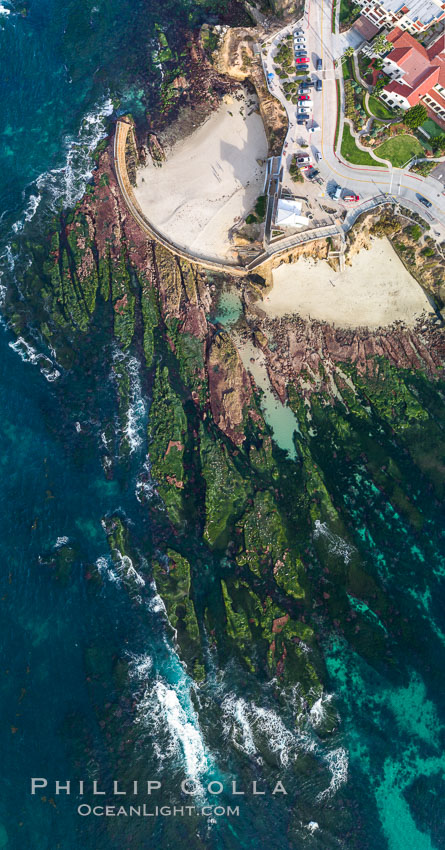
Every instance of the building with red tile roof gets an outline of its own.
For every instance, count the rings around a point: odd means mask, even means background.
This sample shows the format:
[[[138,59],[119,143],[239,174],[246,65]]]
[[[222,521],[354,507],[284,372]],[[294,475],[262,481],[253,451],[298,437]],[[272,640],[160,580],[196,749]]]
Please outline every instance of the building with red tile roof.
[[[421,102],[441,121],[445,121],[445,36],[441,36],[427,49],[409,34],[397,27],[386,36],[393,46],[383,61],[383,71],[392,79],[381,92],[381,96],[389,105],[399,107],[405,110]]]

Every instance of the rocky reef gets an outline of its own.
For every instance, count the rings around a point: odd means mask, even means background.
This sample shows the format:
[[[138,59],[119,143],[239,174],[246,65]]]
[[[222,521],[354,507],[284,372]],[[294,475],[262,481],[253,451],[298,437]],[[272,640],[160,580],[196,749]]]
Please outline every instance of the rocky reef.
[[[268,320],[252,310],[247,295],[241,329],[263,352],[273,392],[295,412],[295,461],[279,447],[264,415],[262,394],[242,362],[232,332],[211,318],[222,285],[258,292],[264,283],[260,278],[239,282],[203,270],[177,257],[143,233],[123,204],[113,169],[112,139],[98,154],[97,169],[81,203],[56,217],[44,245],[30,242],[18,289],[10,288],[5,307],[12,330],[30,344],[38,337],[48,359],[68,375],[99,344],[113,376],[118,418],[104,417],[104,471],[111,480],[132,452],[129,418],[136,363],[141,390],[148,409],[148,478],[153,488],[140,498],[153,524],[153,541],[144,553],[142,571],[156,583],[181,658],[197,682],[206,679],[209,650],[220,667],[234,657],[245,672],[300,688],[308,705],[318,698],[325,674],[319,643],[334,629],[372,660],[391,652],[381,627],[389,613],[383,589],[362,558],[345,495],[354,475],[386,494],[415,532],[422,526],[422,501],[443,496],[443,470],[435,460],[443,449],[443,396],[436,391],[443,374],[444,339],[441,327],[345,331],[301,319]],[[250,32],[244,29],[227,32],[216,65],[236,79],[251,79],[258,91],[271,149],[280,142],[285,125],[279,108],[261,88]],[[131,526],[123,516],[103,518],[113,564],[133,594],[139,583]],[[377,623],[350,600],[362,598],[380,611]],[[202,52],[198,57],[207,84],[216,72]],[[326,241],[304,249],[320,257],[327,255]],[[406,467],[416,470],[416,494],[412,489]],[[194,41],[189,50],[206,51]]]

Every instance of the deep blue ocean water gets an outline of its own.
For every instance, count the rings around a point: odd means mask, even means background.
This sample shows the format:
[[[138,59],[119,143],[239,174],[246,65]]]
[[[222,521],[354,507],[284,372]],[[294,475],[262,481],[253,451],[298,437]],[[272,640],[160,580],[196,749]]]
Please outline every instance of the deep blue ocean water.
[[[277,686],[254,682],[234,664],[197,690],[187,677],[174,651],[154,587],[140,579],[136,595],[111,563],[101,518],[116,511],[129,520],[136,546],[134,570],[154,551],[148,514],[139,497],[147,452],[146,429],[148,414],[136,357],[129,365],[134,380],[130,462],[113,481],[107,481],[100,461],[104,418],[116,416],[116,401],[110,374],[115,351],[101,344],[91,372],[84,361],[75,372],[48,381],[38,370],[34,352],[16,341],[4,325],[0,326],[0,537],[2,550],[0,651],[1,739],[0,847],[9,850],[86,850],[176,848],[181,840],[200,848],[366,848],[372,850],[439,850],[445,848],[443,747],[445,728],[443,679],[445,636],[444,596],[445,552],[440,504],[419,485],[417,499],[426,524],[416,537],[365,472],[346,470],[331,483],[337,500],[346,504],[351,520],[349,533],[394,606],[394,627],[388,657],[371,664],[339,638],[327,639],[324,646],[330,692],[318,702],[302,732],[295,732],[295,717],[300,710],[299,693],[283,696]],[[68,207],[79,198],[92,167],[91,154],[118,99],[120,109],[144,110],[138,74],[155,21],[170,20],[176,12],[185,21],[193,3],[148,4],[138,0],[30,0],[25,16],[5,0],[0,20],[1,145],[0,150],[0,249],[13,275],[15,240],[24,230],[37,238],[60,200]],[[108,784],[116,778],[162,777],[165,789],[158,802],[188,803],[176,790],[184,774],[248,785],[255,777],[266,785],[281,777],[289,791],[289,797],[242,800],[242,817],[198,822],[191,839],[178,818],[126,820],[80,817],[76,810],[82,799],[55,795],[53,780],[104,778]],[[334,561],[349,561],[349,547],[322,525],[315,530]],[[316,734],[332,705],[342,721],[332,737]],[[29,792],[31,776],[49,778],[49,792],[32,797]],[[103,581],[93,580],[95,563]]]

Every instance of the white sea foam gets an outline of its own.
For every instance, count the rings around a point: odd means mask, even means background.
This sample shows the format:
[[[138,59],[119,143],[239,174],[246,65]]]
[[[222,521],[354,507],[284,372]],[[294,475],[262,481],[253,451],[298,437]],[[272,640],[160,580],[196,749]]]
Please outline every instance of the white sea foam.
[[[325,522],[321,522],[316,519],[313,535],[315,539],[322,537],[327,541],[329,551],[333,554],[342,556],[345,564],[348,564],[355,550],[353,546],[345,541],[345,540],[331,531]]]
[[[11,14],[11,10],[4,6],[5,5],[0,4],[0,15],[7,16]]]
[[[131,678],[134,678],[140,681],[146,681],[153,668],[153,660],[151,656],[147,654],[145,655],[136,655],[128,652],[128,656],[130,660],[129,673]]]
[[[144,503],[152,498],[156,492],[156,487],[151,475],[151,464],[148,454],[142,467],[141,471],[136,481],[135,492],[136,498],[140,503]]]
[[[333,796],[340,787],[347,781],[349,764],[348,753],[344,748],[340,747],[326,753],[324,759],[331,773],[331,780],[328,788],[319,794],[317,799],[321,800]]]
[[[130,384],[130,402],[126,414],[126,420],[123,430],[123,434],[127,441],[129,446],[130,453],[134,452],[143,444],[145,436],[145,421],[147,409],[146,403],[142,394],[142,388],[140,376],[140,363],[136,357],[126,354],[116,347],[113,357],[115,362],[123,363],[128,373]]]
[[[326,694],[322,693],[318,700],[313,704],[310,710],[309,715],[310,722],[313,728],[318,728],[326,718],[326,706],[332,701],[332,694]]]
[[[113,583],[121,584],[121,579],[119,575],[114,571],[107,557],[101,556],[96,560],[96,566],[100,575]]]
[[[140,364],[135,357],[128,358],[128,371],[130,376],[131,398],[131,402],[127,414],[127,422],[124,431],[130,446],[130,452],[133,452],[142,445],[143,441],[142,431],[145,430],[144,425],[146,410],[146,404],[142,396],[142,390],[140,376]]]
[[[222,705],[223,713],[223,726],[226,737],[230,737],[235,747],[248,755],[253,756],[257,754],[257,749],[255,745],[253,734],[248,715],[249,706],[242,698],[238,698],[235,694],[230,694],[224,701]]]
[[[319,828],[319,824],[315,821],[310,821],[309,823],[305,825],[305,828],[312,834],[318,830]]]
[[[63,142],[65,150],[65,163],[62,167],[45,172],[25,188],[23,195],[25,205],[22,215],[12,226],[12,235],[21,232],[26,224],[32,220],[43,201],[44,208],[52,214],[56,213],[61,207],[71,208],[82,198],[88,181],[92,178],[94,167],[93,153],[99,142],[106,137],[107,120],[112,113],[114,108],[111,99],[107,98],[84,117],[76,137],[66,136]],[[6,246],[0,257],[10,271],[14,270],[16,259],[9,243],[6,239]],[[0,3],[0,14],[9,14],[9,10]]]
[[[135,584],[140,587],[145,586],[145,580],[135,568],[131,559],[128,555],[124,555],[117,549],[113,551],[114,564],[114,568],[119,577],[124,581],[131,584]]]
[[[25,223],[31,221],[35,214],[42,199],[42,194],[30,194],[27,205],[24,211],[22,219],[19,220],[13,224],[12,228],[14,233],[18,233],[20,231],[24,229]]]
[[[155,737],[162,741],[162,749],[161,760],[173,760],[179,766],[183,766],[186,776],[200,786],[200,779],[210,766],[196,714],[193,708],[189,696],[186,700],[186,707],[181,703],[176,690],[164,682],[158,679],[151,688],[147,689],[138,707],[136,721],[150,727]]]
[[[9,346],[14,352],[18,354],[23,361],[31,363],[33,365],[38,365],[40,361],[44,361],[45,365],[41,366],[41,372],[50,383],[60,377],[60,371],[57,369],[55,364],[49,365],[51,362],[47,356],[37,351],[23,337],[19,337],[13,342],[9,342]]]
[[[264,708],[235,695],[231,694],[222,701],[223,727],[226,738],[230,739],[235,748],[251,756],[258,756],[261,747],[266,745],[269,751],[273,753],[281,766],[286,767],[290,762],[295,760],[299,750],[309,751],[313,749],[315,745],[305,733],[289,730],[276,712],[271,709]]]
[[[46,172],[39,176],[35,182],[38,192],[42,196],[49,196],[50,203],[54,212],[58,209],[61,201],[64,207],[73,207],[82,197],[87,183],[92,177],[94,166],[92,154],[100,141],[106,136],[106,129],[107,119],[113,112],[112,99],[108,99],[84,117],[76,138],[66,137],[65,141],[66,151],[66,161],[63,167]]]
[[[156,583],[153,580],[151,583],[152,596],[147,603],[148,610],[152,613],[161,613],[161,612],[167,616],[167,612],[165,604],[163,600],[157,591]]]
[[[56,549],[60,548],[65,545],[69,542],[69,538],[66,536],[58,536],[53,548]]]

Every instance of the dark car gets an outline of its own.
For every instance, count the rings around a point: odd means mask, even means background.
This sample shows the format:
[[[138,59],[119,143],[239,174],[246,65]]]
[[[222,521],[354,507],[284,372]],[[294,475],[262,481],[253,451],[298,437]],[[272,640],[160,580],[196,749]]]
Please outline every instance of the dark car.
[[[316,69],[317,71],[321,71],[323,67],[322,60],[323,59],[319,58],[316,63]]]
[[[307,174],[308,179],[313,179],[318,176],[320,172],[319,171],[318,169],[312,168]]]
[[[425,197],[418,194],[417,197],[418,199],[425,207],[430,208],[432,207],[432,203],[426,198]]]
[[[303,125],[307,123],[307,119],[299,118],[297,120],[297,124],[299,125]]]
[[[318,78],[315,85],[316,91],[321,91],[322,89],[322,81],[319,79]]]

